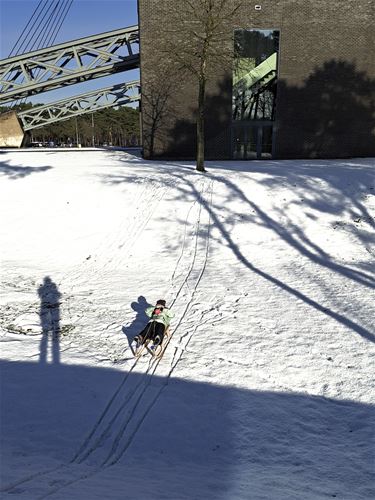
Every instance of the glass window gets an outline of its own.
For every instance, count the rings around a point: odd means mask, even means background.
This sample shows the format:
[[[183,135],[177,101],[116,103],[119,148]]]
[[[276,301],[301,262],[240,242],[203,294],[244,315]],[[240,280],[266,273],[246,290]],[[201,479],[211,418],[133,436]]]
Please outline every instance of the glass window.
[[[273,131],[272,126],[263,126],[262,129],[262,140],[261,155],[261,159],[271,159],[272,157],[272,137]]]
[[[276,96],[277,76],[277,62],[279,46],[279,32],[274,30],[257,30],[237,29],[234,34],[234,57],[233,80],[233,120],[274,120]]]
[[[233,158],[243,160],[256,159],[258,155],[257,151],[258,143],[258,128],[254,126],[253,127],[248,125],[244,126],[240,124],[237,126],[233,127],[233,137],[234,145]]]

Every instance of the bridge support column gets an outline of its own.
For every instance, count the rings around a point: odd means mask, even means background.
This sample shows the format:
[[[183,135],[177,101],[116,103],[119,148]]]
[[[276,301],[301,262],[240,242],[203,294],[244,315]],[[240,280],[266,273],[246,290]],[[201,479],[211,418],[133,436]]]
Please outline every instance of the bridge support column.
[[[20,148],[24,137],[24,132],[20,124],[15,111],[10,111],[0,115],[0,147],[16,147]]]

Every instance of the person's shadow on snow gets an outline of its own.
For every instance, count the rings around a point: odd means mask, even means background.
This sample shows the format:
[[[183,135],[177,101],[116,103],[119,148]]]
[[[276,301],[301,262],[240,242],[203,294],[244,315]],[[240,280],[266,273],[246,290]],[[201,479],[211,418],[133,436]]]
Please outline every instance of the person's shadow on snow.
[[[57,286],[48,275],[44,279],[43,284],[39,286],[38,293],[40,300],[40,320],[42,328],[42,338],[40,344],[40,355],[39,362],[43,364],[47,364],[48,348],[49,343],[51,347],[52,363],[56,364],[60,362],[60,348],[59,344],[60,326],[60,301],[61,295]]]
[[[139,296],[136,303],[135,301],[131,303],[131,308],[136,312],[136,316],[130,325],[121,327],[123,332],[126,336],[130,347],[133,337],[142,330],[150,318],[145,314],[145,311],[151,304],[148,303],[144,296]]]

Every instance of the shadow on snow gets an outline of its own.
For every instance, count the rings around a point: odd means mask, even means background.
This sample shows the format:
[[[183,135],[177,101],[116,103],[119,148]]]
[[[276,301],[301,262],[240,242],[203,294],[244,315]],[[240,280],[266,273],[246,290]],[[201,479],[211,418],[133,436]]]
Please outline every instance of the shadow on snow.
[[[363,202],[363,198],[374,194],[374,159],[341,160],[332,165],[321,160],[253,162],[208,162],[209,172],[205,177],[226,186],[226,199],[219,204],[210,203],[203,197],[195,180],[202,175],[193,171],[193,166],[188,163],[159,162],[147,162],[134,159],[139,169],[139,177],[129,173],[103,176],[104,182],[111,184],[117,184],[131,182],[138,183],[147,180],[173,186],[176,191],[176,199],[180,200],[197,199],[209,214],[213,226],[217,228],[224,243],[231,249],[237,260],[249,270],[318,311],[351,329],[367,340],[375,342],[375,334],[355,319],[351,319],[326,304],[321,304],[316,300],[285,282],[259,268],[247,258],[231,236],[231,230],[239,220],[270,230],[302,256],[317,265],[339,275],[371,290],[375,288],[375,276],[370,266],[364,270],[359,266],[339,263],[320,246],[309,238],[303,228],[288,215],[287,205],[278,207],[274,204],[272,217],[246,196],[243,190],[220,171],[233,170],[263,175],[254,175],[254,182],[265,186],[270,192],[274,186],[282,184],[297,195],[291,203],[307,216],[318,218],[320,214],[331,214],[347,221],[352,234],[363,247],[369,248],[375,242],[373,229],[374,221]],[[235,212],[231,208],[233,200],[243,202],[241,212]],[[357,231],[353,219],[363,221],[368,230]],[[317,215],[306,214],[306,210],[315,210]],[[123,162],[129,162],[128,158],[123,158]],[[121,156],[116,156],[116,160],[121,160]],[[165,174],[161,170],[163,164]]]
[[[145,311],[151,304],[148,303],[144,296],[139,296],[137,300],[131,303],[131,308],[136,312],[136,316],[129,326],[123,326],[122,329],[123,332],[126,336],[130,347],[133,338],[143,329],[150,319],[146,314]]]
[[[30,500],[50,491],[63,493],[57,498],[77,498],[84,492],[92,498],[131,499],[161,498],[178,500],[196,498],[212,499],[245,498],[313,499],[338,496],[342,498],[370,498],[370,481],[373,452],[371,445],[373,408],[369,405],[297,394],[262,392],[142,374],[92,367],[13,362],[3,362],[1,366],[2,376],[2,433],[3,491]],[[68,467],[64,480],[52,480],[59,469]],[[30,490],[30,482],[37,485],[41,490]],[[48,474],[43,471],[56,470]]]

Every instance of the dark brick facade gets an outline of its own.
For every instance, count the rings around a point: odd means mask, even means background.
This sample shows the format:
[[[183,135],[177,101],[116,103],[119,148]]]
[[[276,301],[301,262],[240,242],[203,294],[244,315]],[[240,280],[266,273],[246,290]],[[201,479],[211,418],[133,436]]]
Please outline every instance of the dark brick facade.
[[[222,44],[228,48],[232,43],[231,37],[234,28],[280,29],[280,45],[274,147],[274,158],[315,158],[375,156],[375,39],[374,34],[375,0],[260,0],[256,2],[245,1],[233,25],[228,28]],[[197,84],[191,76],[179,79],[177,71],[171,71],[164,47],[169,43],[178,44],[178,29],[171,33],[174,22],[173,15],[182,0],[139,0],[139,17],[141,37],[141,72],[143,133],[145,157],[180,159],[195,158],[195,115],[197,96]],[[231,122],[232,66],[223,64],[222,68],[213,75],[207,88],[206,155],[208,159],[228,159],[232,157]],[[255,10],[255,4],[261,5],[261,11]],[[169,7],[170,15],[165,15],[165,7]]]

